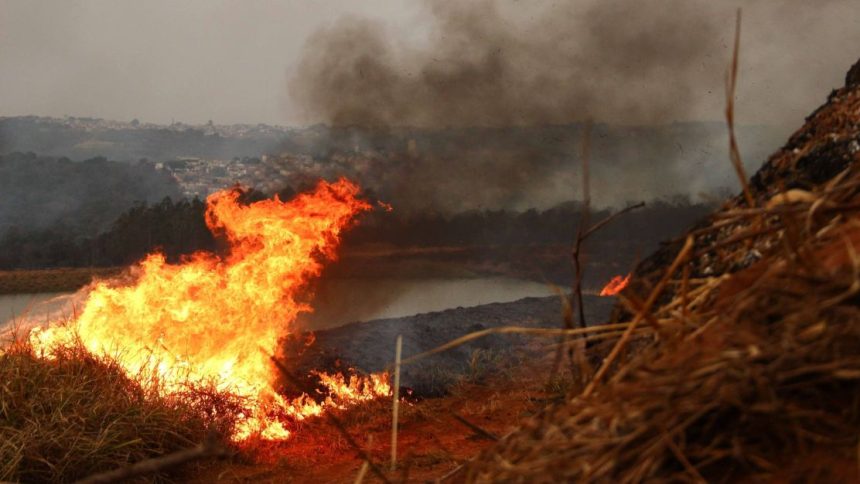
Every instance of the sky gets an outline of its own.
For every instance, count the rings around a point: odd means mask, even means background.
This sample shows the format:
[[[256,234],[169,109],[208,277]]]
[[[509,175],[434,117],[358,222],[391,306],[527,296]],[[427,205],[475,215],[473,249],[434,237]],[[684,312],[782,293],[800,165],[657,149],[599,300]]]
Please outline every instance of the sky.
[[[204,123],[211,120],[218,124],[249,123],[304,125],[327,120],[324,114],[309,108],[290,86],[295,78],[309,79],[297,70],[308,64],[308,57],[319,55],[319,48],[309,48],[309,41],[353,22],[368,21],[386,42],[432,56],[439,19],[430,13],[432,2],[384,0],[340,1],[185,0],[181,1],[64,1],[0,0],[0,116],[36,114],[47,116],[88,116],[127,121]],[[695,79],[694,105],[684,111],[685,120],[721,120],[724,101],[723,79],[730,52],[735,8],[744,7],[738,105],[739,122],[798,126],[806,114],[823,102],[830,89],[841,86],[848,67],[860,57],[860,0],[776,0],[720,1],[688,0],[697,7],[691,15],[705,16],[714,33],[701,54],[701,67]],[[500,15],[513,25],[531,22],[562,4],[571,15],[572,36],[579,6],[584,16],[597,0],[571,0],[567,2],[504,0]],[[624,21],[616,23],[631,28],[646,8],[668,16],[670,2],[610,0],[619,8],[608,11]],[[668,85],[691,82],[687,77],[674,78],[670,70],[660,79]],[[646,35],[662,35],[644,28]]]

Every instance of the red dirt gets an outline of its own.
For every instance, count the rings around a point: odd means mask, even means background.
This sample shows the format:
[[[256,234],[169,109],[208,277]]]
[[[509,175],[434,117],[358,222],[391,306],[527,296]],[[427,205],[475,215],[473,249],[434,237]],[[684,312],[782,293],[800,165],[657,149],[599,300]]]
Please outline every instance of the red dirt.
[[[455,413],[496,436],[502,436],[510,432],[527,418],[561,396],[560,392],[547,389],[549,361],[541,361],[488,379],[480,383],[461,383],[446,397],[429,399],[401,405],[400,428],[398,439],[398,469],[392,473],[388,471],[390,457],[391,401],[376,401],[361,407],[339,412],[337,416],[343,421],[354,439],[363,445],[370,441],[368,448],[376,464],[385,470],[389,480],[419,482],[440,478],[471,458],[494,442],[477,434],[454,418]],[[334,482],[354,482],[363,462],[349,446],[343,437],[324,418],[307,422],[288,442],[248,452],[256,455],[254,463],[237,456],[234,460],[203,464],[189,482]],[[368,471],[364,482],[379,482],[378,478]]]

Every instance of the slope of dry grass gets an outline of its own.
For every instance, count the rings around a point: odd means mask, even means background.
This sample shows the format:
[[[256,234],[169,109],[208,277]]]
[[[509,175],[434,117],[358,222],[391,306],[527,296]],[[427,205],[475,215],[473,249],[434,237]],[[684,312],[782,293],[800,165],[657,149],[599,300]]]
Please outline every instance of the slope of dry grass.
[[[574,389],[567,399],[481,455],[467,470],[468,479],[477,482],[637,482],[646,481],[697,482],[858,482],[858,436],[860,432],[860,108],[860,82],[850,83],[832,96],[752,179],[752,198],[738,197],[671,246],[639,266],[637,282],[621,295],[629,335],[613,342],[603,369],[583,388]]]
[[[213,419],[208,417],[214,408],[227,407],[231,404],[225,396],[191,388],[187,394],[168,398],[160,397],[151,386],[129,378],[117,364],[108,358],[96,357],[79,347],[60,348],[49,358],[38,357],[26,343],[15,343],[0,354],[0,481],[41,482],[70,482],[95,473],[120,467],[194,445],[202,441]],[[220,422],[222,432],[229,431],[230,421]]]

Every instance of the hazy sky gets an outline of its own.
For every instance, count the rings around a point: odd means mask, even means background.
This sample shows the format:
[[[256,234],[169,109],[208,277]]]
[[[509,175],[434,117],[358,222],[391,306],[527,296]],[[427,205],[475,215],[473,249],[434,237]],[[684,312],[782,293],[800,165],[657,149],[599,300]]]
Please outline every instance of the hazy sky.
[[[165,123],[173,120],[187,122],[304,124],[318,121],[289,96],[288,80],[295,77],[307,39],[322,29],[336,28],[345,17],[373,19],[393,44],[427,45],[435,26],[423,2],[387,0],[336,1],[225,1],[203,0],[163,1],[62,1],[0,0],[0,115],[89,116]],[[718,28],[708,55],[702,57],[702,78],[714,80],[701,85],[697,104],[688,115],[695,119],[722,119],[723,77],[734,26],[734,7],[744,6],[742,65],[738,109],[742,121],[798,126],[804,116],[823,101],[830,89],[841,85],[847,68],[860,57],[860,0],[765,0],[725,1],[689,0],[701,4],[701,10]],[[514,23],[535,18],[535,13],[555,2],[509,1],[503,13]],[[616,12],[628,21],[637,18],[636,8],[660,8],[660,1],[642,2],[629,0],[629,8]],[[595,0],[570,0],[585,7]],[[673,83],[671,73],[666,73],[666,83]]]

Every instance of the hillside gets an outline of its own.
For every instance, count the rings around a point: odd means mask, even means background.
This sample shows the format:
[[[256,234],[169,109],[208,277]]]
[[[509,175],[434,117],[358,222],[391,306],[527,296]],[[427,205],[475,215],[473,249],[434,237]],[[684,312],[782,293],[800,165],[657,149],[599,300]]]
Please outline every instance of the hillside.
[[[473,481],[538,482],[552,480],[615,482],[645,481],[840,482],[857,481],[860,381],[860,272],[858,268],[860,183],[860,62],[849,71],[846,81],[762,167],[748,183],[749,196],[740,195],[638,266],[634,282],[622,295],[614,317],[627,324],[626,335],[597,352],[607,357],[595,374],[582,375],[588,383],[483,454],[462,473]]]

